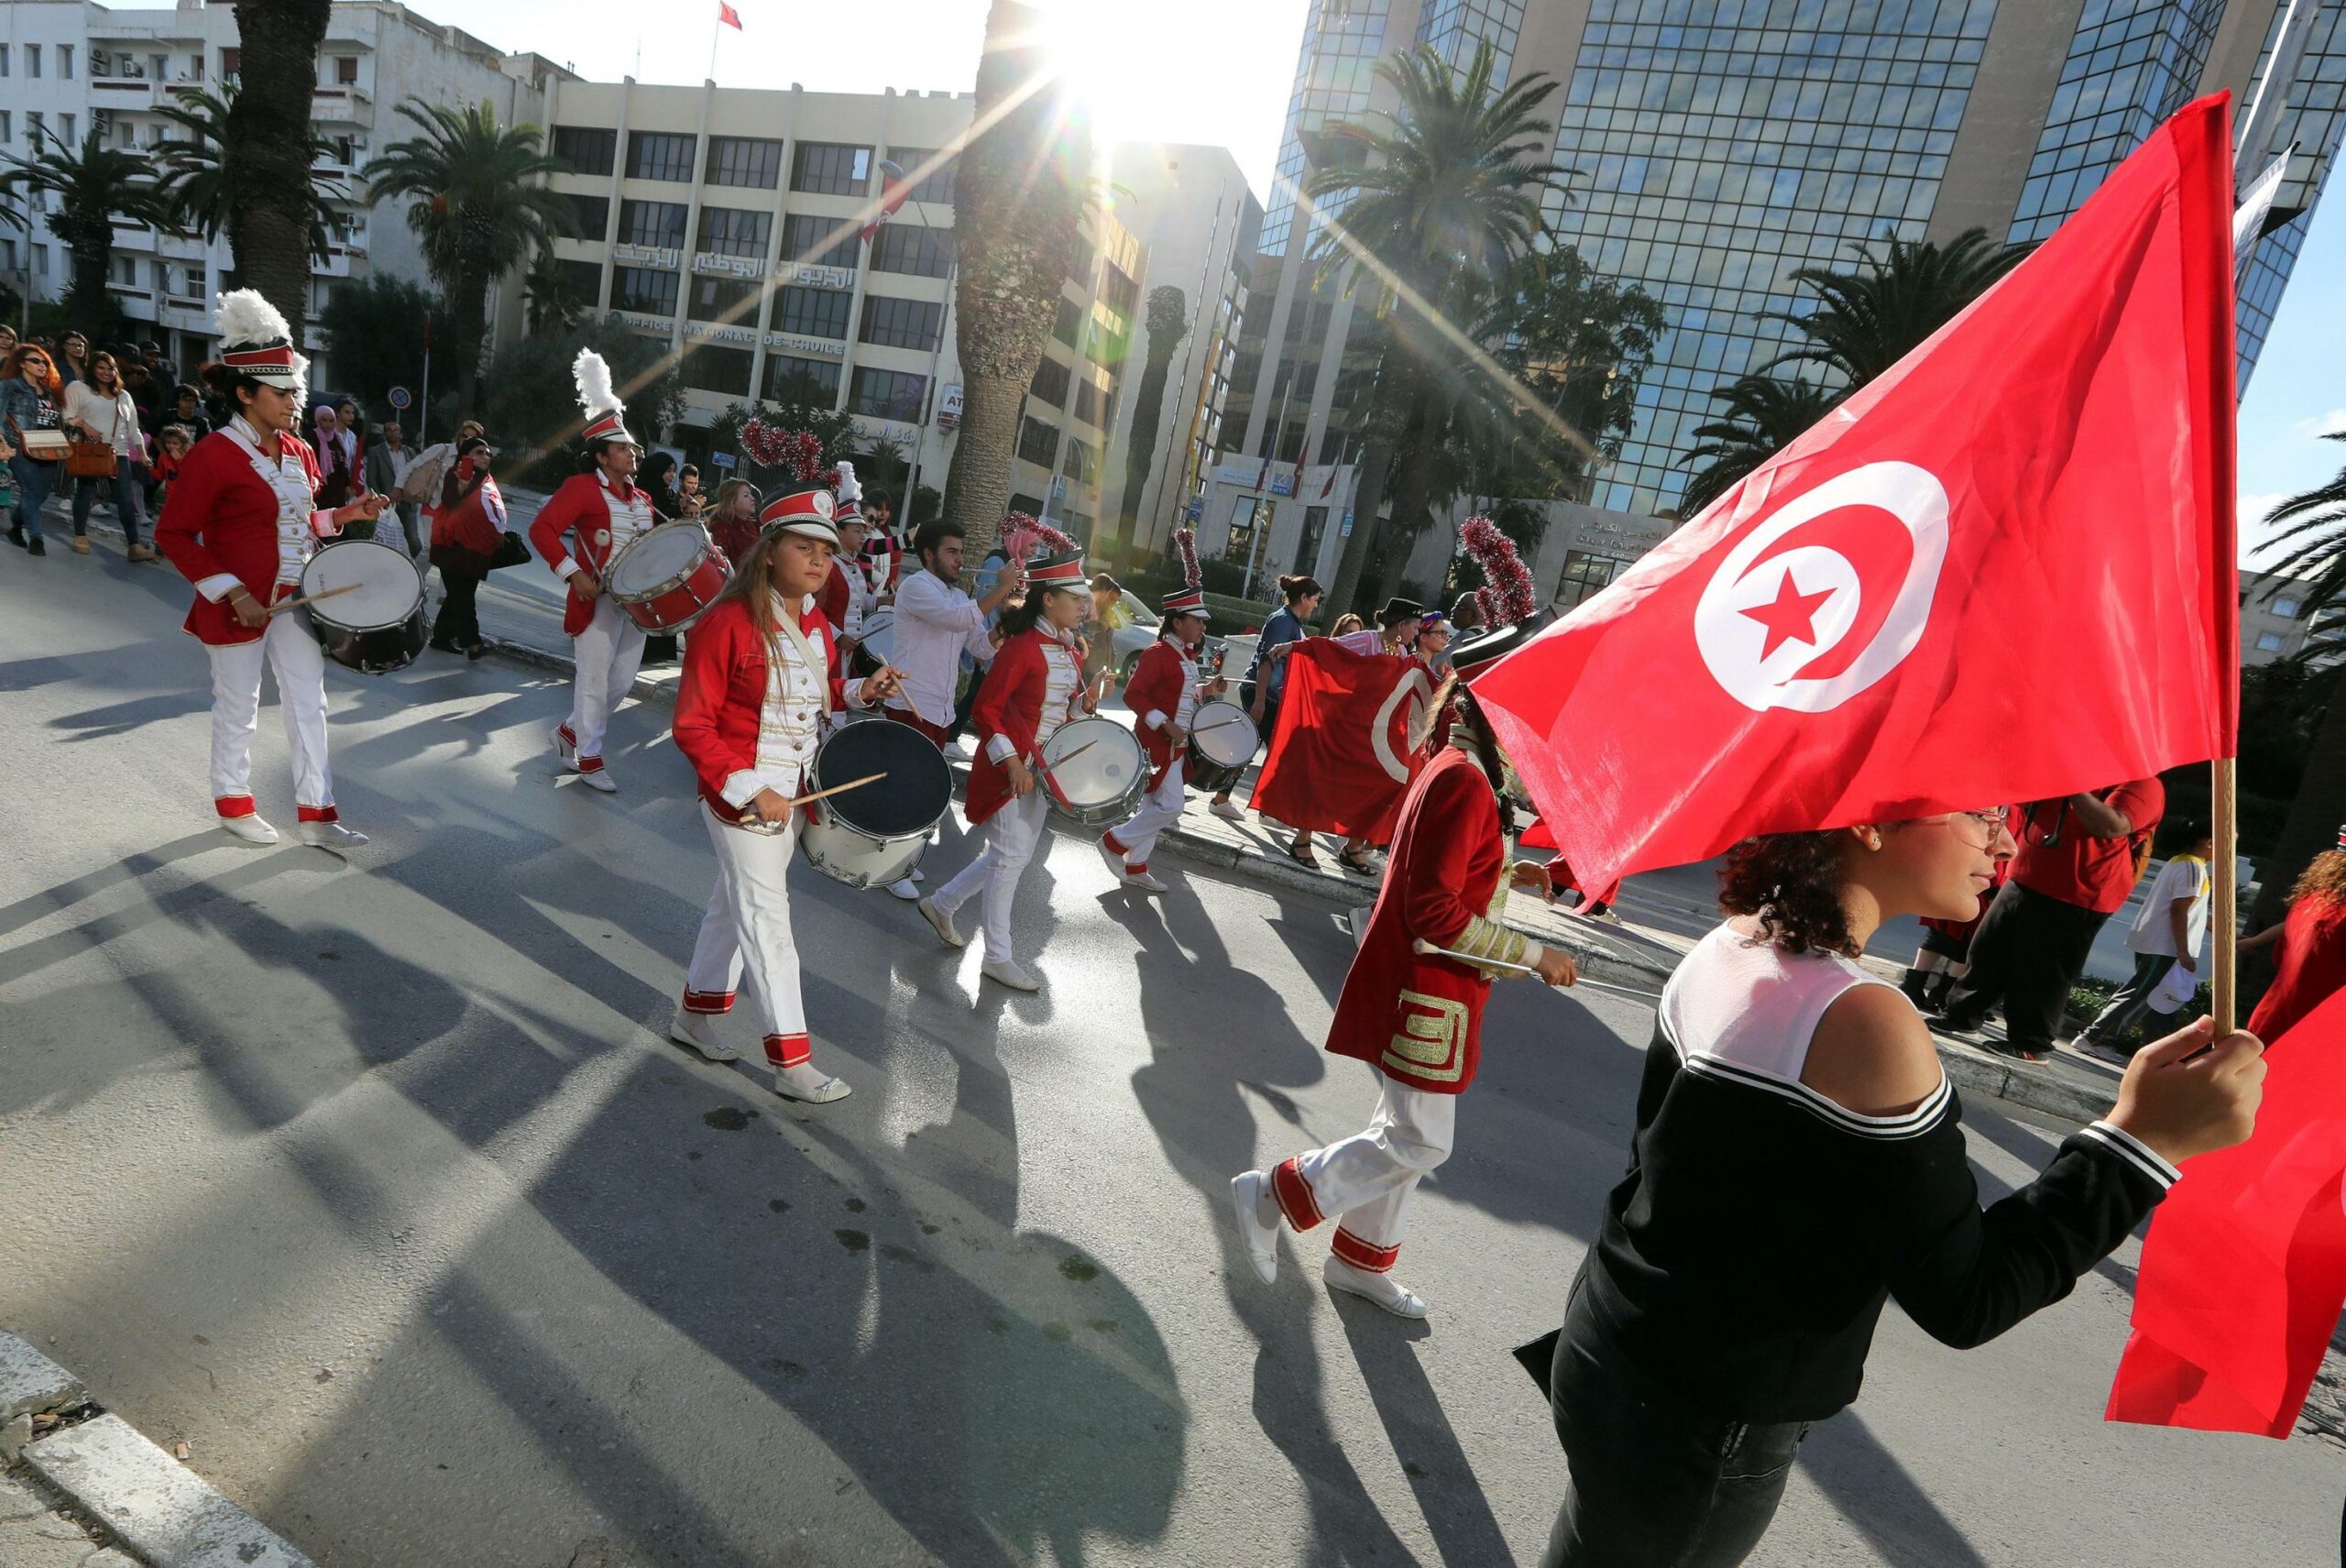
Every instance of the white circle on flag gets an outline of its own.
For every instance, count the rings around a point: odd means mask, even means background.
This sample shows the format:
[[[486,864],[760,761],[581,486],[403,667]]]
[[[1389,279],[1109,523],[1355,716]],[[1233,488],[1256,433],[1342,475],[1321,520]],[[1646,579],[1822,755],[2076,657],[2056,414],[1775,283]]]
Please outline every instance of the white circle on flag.
[[[1372,744],[1378,762],[1394,781],[1406,784],[1411,776],[1409,762],[1394,744],[1398,718],[1398,733],[1405,737],[1419,728],[1420,717],[1431,701],[1431,688],[1426,670],[1421,666],[1410,669],[1381,703],[1372,731]]]
[[[1915,648],[1925,630],[1947,547],[1949,500],[1943,486],[1932,473],[1911,463],[1886,461],[1864,465],[1805,492],[1755,526],[1727,555],[1705,588],[1694,612],[1694,636],[1705,664],[1727,694],[1755,712],[1783,708],[1810,713],[1828,712],[1880,681]],[[1775,548],[1795,530],[1831,512],[1855,507],[1879,509],[1905,527],[1913,548],[1902,581],[1870,582],[1841,551],[1820,543]],[[1871,641],[1829,677],[1799,675],[1853,632],[1869,599],[1885,593],[1894,596]]]

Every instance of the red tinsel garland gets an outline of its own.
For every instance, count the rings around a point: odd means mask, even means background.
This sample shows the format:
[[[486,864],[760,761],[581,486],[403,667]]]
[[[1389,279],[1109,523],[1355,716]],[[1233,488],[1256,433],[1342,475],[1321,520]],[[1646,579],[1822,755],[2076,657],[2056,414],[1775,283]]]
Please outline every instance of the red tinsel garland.
[[[1488,586],[1476,591],[1476,598],[1485,623],[1495,629],[1529,620],[1538,612],[1536,586],[1529,569],[1521,562],[1515,543],[1487,516],[1477,514],[1465,519],[1460,529],[1462,543],[1485,575]]]
[[[820,437],[810,432],[794,431],[768,424],[761,419],[752,417],[742,427],[740,441],[745,452],[759,467],[783,470],[799,484],[836,488],[840,480],[837,467],[826,466]]]
[[[1011,558],[1024,562],[1031,557],[1038,547],[1055,554],[1077,552],[1080,547],[1075,540],[1061,531],[1021,511],[1012,511],[1005,514],[1001,532],[1001,539],[1006,554]]]
[[[1202,586],[1202,574],[1197,553],[1194,529],[1186,526],[1175,532],[1174,540],[1181,560],[1186,586],[1193,590]]]

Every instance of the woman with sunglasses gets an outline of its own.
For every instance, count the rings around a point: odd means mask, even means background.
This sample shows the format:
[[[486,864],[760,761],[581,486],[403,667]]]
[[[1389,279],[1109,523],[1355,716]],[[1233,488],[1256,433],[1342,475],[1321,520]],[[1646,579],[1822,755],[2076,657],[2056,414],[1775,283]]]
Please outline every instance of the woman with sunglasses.
[[[1543,1568],[1726,1568],[1744,1562],[1769,1527],[1804,1432],[1856,1400],[1878,1316],[1890,1298],[1931,1335],[1957,1349],[1979,1345],[2064,1296],[2140,1223],[2177,1178],[2177,1162],[2243,1141],[2252,1130],[2264,1068],[2258,1040],[2241,1033],[2216,1041],[2207,1019],[2142,1051],[2128,1069],[2110,1115],[2068,1135],[2037,1179],[1983,1212],[1959,1127],[1959,1105],[1913,1003],[1858,962],[1869,938],[1899,916],[1968,916],[2015,843],[1999,809],[1759,837],[1734,848],[1720,876],[1726,921],[1694,947],[1666,985],[1639,1091],[1629,1173],[1614,1190],[1568,1299],[1562,1330],[1518,1354],[1545,1382],[1572,1474]]]
[[[0,438],[5,438],[15,454],[8,460],[15,485],[16,505],[7,538],[37,557],[47,554],[40,514],[54,488],[63,466],[60,454],[43,457],[31,449],[27,432],[44,431],[61,435],[63,389],[49,353],[37,344],[20,344],[0,366]]]

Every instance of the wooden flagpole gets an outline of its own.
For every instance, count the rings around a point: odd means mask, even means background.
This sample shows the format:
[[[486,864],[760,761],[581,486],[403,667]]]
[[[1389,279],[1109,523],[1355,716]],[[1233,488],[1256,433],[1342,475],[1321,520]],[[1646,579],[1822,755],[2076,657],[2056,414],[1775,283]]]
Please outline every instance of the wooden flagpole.
[[[2237,1023],[2238,914],[2237,909],[2237,760],[2227,756],[2212,762],[2211,821],[2215,864],[2211,867],[2211,1014],[2219,1039],[2233,1031]]]

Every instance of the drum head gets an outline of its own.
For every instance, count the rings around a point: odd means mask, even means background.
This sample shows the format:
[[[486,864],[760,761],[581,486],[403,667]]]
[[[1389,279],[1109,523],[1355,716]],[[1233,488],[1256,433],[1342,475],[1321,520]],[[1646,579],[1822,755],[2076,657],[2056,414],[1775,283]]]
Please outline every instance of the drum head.
[[[1079,808],[1104,805],[1122,798],[1146,769],[1146,759],[1133,733],[1118,721],[1095,717],[1075,719],[1062,726],[1044,747],[1044,762],[1058,792],[1070,806]]]
[[[1206,758],[1219,764],[1242,767],[1252,760],[1258,744],[1258,731],[1245,709],[1227,700],[1212,700],[1198,707],[1189,733],[1194,742]]]
[[[706,533],[695,523],[678,521],[661,524],[630,543],[611,565],[608,587],[621,599],[650,597],[690,573],[709,550]]]
[[[943,753],[926,737],[903,723],[850,723],[835,729],[819,749],[814,762],[814,784],[826,787],[880,773],[886,776],[819,804],[839,820],[874,837],[888,838],[924,832],[943,817],[951,803],[952,775]]]
[[[399,626],[411,617],[421,606],[423,588],[415,565],[403,551],[382,543],[353,540],[325,545],[314,554],[301,575],[300,593],[310,598],[331,590],[346,589],[308,608],[313,619],[348,630],[369,630]]]

